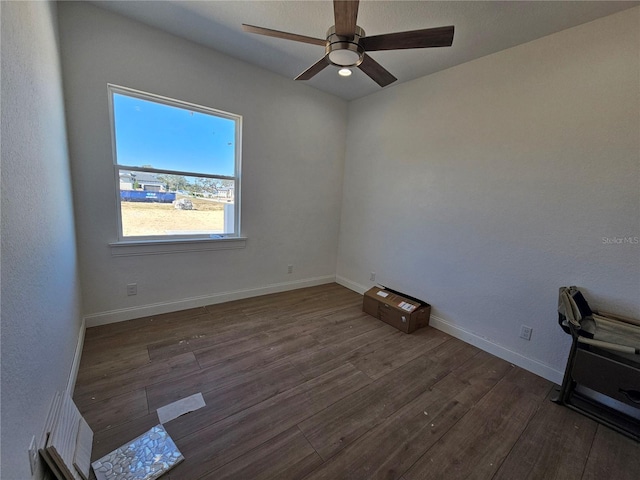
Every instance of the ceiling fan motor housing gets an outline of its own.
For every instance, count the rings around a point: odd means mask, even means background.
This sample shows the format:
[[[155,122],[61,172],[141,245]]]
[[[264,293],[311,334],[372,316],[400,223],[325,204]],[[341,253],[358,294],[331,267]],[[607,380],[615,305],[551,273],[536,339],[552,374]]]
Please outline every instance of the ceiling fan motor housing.
[[[355,27],[354,38],[339,36],[335,33],[335,26],[332,26],[327,32],[327,43],[325,49],[329,63],[336,66],[343,67],[355,67],[361,64],[364,58],[364,48],[359,44],[360,38],[365,36],[364,30],[358,26]]]

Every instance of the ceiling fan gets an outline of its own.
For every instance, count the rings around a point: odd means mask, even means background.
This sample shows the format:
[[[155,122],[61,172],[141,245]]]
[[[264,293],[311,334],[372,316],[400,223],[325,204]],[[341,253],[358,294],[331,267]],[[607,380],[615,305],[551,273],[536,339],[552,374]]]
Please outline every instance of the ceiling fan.
[[[257,34],[317,45],[325,47],[325,54],[320,60],[296,77],[295,80],[309,80],[330,64],[341,68],[357,67],[382,87],[386,86],[398,80],[365,52],[389,50],[439,47],[452,46],[454,31],[454,26],[449,26],[378,35],[367,37],[363,29],[356,24],[359,0],[333,0],[335,25],[328,29],[325,40],[246,24],[242,25],[244,31]]]

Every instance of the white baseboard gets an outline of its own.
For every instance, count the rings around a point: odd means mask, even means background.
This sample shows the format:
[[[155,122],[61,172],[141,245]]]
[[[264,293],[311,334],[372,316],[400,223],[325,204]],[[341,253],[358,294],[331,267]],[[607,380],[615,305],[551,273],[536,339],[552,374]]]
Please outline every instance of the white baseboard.
[[[86,326],[86,320],[87,319],[83,318],[81,324],[77,343],[73,361],[68,381],[67,387],[67,391],[70,396],[73,396],[75,386],[79,369],[81,359],[85,336]]]
[[[487,339],[457,326],[453,325],[445,320],[432,314],[429,325],[465,342],[475,346],[504,360],[557,384],[562,384],[563,372],[557,370],[550,366],[538,361],[524,356],[505,347],[492,342]]]
[[[344,277],[336,275],[335,282],[347,288],[360,294],[364,294],[370,287],[363,286]]]
[[[155,315],[215,304],[247,298],[297,289],[335,282],[336,278],[333,274],[328,276],[316,277],[295,281],[278,283],[250,289],[245,289],[200,296],[177,300],[114,310],[85,315],[86,327],[91,327],[124,321],[147,316]]]

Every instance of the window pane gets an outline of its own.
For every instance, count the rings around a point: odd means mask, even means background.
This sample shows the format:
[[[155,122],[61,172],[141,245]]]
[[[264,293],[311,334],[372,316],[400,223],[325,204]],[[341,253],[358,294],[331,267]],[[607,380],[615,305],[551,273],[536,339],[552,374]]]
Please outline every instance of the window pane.
[[[146,100],[113,92],[113,102],[117,164],[123,165],[227,176],[235,176],[235,142],[236,124],[234,120],[196,111]]]
[[[197,235],[234,234],[235,182],[231,180],[159,174],[126,170],[119,170],[122,228],[124,237],[182,235]]]

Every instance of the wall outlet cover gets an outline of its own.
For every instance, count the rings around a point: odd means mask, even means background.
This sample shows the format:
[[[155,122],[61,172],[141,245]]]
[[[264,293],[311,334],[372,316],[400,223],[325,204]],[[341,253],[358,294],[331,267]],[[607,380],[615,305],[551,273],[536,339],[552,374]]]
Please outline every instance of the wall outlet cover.
[[[531,339],[532,331],[532,327],[526,326],[527,325],[523,325],[521,326],[520,337],[522,338],[529,341]]]

